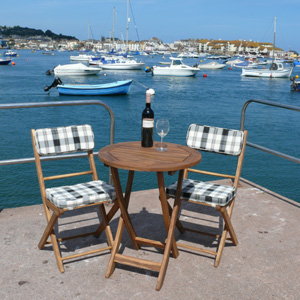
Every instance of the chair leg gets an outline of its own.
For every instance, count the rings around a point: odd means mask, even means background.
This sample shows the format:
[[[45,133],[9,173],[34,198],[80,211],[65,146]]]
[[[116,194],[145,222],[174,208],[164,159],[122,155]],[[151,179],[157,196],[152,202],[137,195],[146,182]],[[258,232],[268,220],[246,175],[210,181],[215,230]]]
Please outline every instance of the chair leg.
[[[109,223],[119,209],[119,205],[117,201],[116,201],[110,210],[107,215],[107,219],[108,223]],[[104,229],[105,231],[105,226],[106,226],[104,221],[102,218],[102,221],[95,233],[94,235],[97,239],[103,231]]]
[[[38,245],[38,247],[41,251],[43,249],[45,244],[46,244],[48,238],[52,232],[55,225],[57,221],[59,216],[54,212],[53,213],[45,229],[42,237]]]
[[[58,268],[61,273],[64,273],[64,268],[60,251],[56,236],[53,228],[53,231],[50,236],[51,238],[52,245],[56,260]]]
[[[225,245],[227,234],[227,232],[229,232],[231,239],[234,245],[237,246],[238,242],[237,238],[232,225],[231,220],[226,207],[220,207],[222,208],[217,208],[221,213],[225,223],[223,232],[222,233],[218,248],[214,266],[217,267],[219,265],[223,250]],[[229,214],[232,210],[229,208]]]
[[[178,217],[176,222],[176,226],[180,233],[183,234],[185,231],[185,229],[179,219],[179,217]],[[172,214],[172,208],[170,204],[169,203],[168,201],[167,204],[168,202],[168,206],[170,217]]]
[[[105,225],[105,231],[108,243],[111,248],[113,244],[113,238],[109,223],[108,218],[106,213],[105,208],[103,204],[102,203],[99,207],[102,219],[102,223],[103,221]]]
[[[225,206],[220,209],[220,211],[221,213],[225,223],[226,229],[228,230],[232,240],[235,246],[237,246],[238,242],[237,238],[232,225],[230,216],[229,216]]]

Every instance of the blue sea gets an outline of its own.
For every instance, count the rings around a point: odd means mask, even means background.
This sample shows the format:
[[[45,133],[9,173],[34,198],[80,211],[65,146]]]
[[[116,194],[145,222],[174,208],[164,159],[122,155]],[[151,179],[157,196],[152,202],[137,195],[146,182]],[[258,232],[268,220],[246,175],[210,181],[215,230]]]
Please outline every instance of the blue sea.
[[[115,117],[115,142],[140,140],[141,132],[141,115],[145,105],[145,86],[154,89],[156,93],[151,103],[156,118],[168,118],[170,122],[170,133],[163,139],[167,142],[184,144],[188,126],[192,123],[239,129],[242,109],[245,102],[250,99],[262,99],[300,107],[300,92],[290,92],[290,79],[241,78],[241,69],[231,69],[225,68],[221,70],[210,70],[200,71],[194,78],[153,76],[143,70],[137,71],[101,71],[99,75],[87,77],[61,77],[63,83],[97,83],[112,82],[117,80],[134,79],[129,95],[91,97],[104,102],[113,110]],[[92,124],[95,134],[97,150],[109,144],[109,130],[110,122],[109,115],[105,109],[99,106],[78,106],[74,107],[59,107],[1,110],[0,127],[1,152],[0,160],[33,157],[30,133],[31,128],[55,127],[77,124]],[[42,90],[53,82],[53,76],[46,75],[46,71],[60,64],[69,64],[71,52],[58,52],[53,56],[42,55],[42,51],[32,52],[28,50],[19,50],[19,57],[12,58],[16,65],[0,66],[0,103],[14,103],[58,101],[92,99],[76,96],[59,96],[56,89],[52,89],[49,94]],[[259,104],[251,103],[247,109],[245,127],[249,131],[248,141],[300,158],[300,130],[299,121],[300,113]],[[242,173],[242,177],[300,203],[300,165],[266,153],[247,147]],[[0,209],[37,204],[41,204],[41,199],[34,162],[29,164],[1,166],[0,179]],[[133,191],[157,188],[156,174],[136,172],[134,182]],[[204,154],[200,167],[207,169],[213,166],[215,171],[226,171],[229,167],[225,156],[217,159],[212,155]],[[74,166],[68,161],[48,162],[51,174],[62,173],[61,169]],[[108,169],[95,157],[98,174],[101,179],[108,181]],[[145,61],[146,65],[150,67],[166,60],[161,56],[147,57],[136,57]],[[77,159],[76,170],[84,170],[83,159]],[[173,182],[178,177],[165,174],[166,184]],[[199,63],[199,59],[184,59],[185,63],[192,65]],[[127,171],[120,171],[123,187],[126,183]],[[292,75],[300,74],[300,68],[295,68]],[[159,135],[154,134],[155,141],[160,141]]]

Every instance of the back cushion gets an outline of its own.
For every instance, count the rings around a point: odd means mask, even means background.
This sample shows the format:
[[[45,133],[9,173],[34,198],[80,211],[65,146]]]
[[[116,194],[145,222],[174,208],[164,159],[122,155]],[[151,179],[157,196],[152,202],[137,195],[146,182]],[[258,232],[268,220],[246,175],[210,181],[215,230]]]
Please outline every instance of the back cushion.
[[[35,144],[37,152],[41,155],[49,155],[70,153],[79,151],[83,151],[92,150],[94,147],[94,136],[92,128],[90,125],[78,125],[80,126],[72,125],[74,126],[41,129],[37,129],[35,133]]]
[[[188,130],[187,135],[187,146],[200,150],[230,155],[240,155],[243,143],[244,135],[243,131],[220,128],[203,125],[191,124]]]

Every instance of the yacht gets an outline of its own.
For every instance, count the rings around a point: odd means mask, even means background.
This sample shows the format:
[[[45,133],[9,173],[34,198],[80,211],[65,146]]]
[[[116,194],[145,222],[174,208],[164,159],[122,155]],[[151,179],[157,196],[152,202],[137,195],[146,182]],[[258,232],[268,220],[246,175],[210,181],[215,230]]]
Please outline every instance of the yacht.
[[[90,60],[89,63],[91,65],[96,65],[101,68],[105,70],[141,70],[145,65],[145,63],[141,61],[139,63],[137,60],[125,58],[123,57],[102,57],[101,59],[97,60]]]
[[[200,70],[199,68],[193,67],[183,64],[182,59],[182,58],[175,57],[177,58],[171,57],[170,56],[171,62],[170,66],[163,67],[161,66],[154,66],[150,69],[147,70],[147,72],[152,72],[152,75],[177,76],[185,76],[183,77],[191,76],[195,76]]]
[[[197,64],[197,67],[200,69],[221,69],[227,66],[226,65],[225,63],[219,63],[216,61],[212,61],[210,62],[201,64]]]
[[[243,68],[242,71],[242,76],[258,77],[271,78],[288,78],[290,77],[293,70],[293,67],[285,68],[284,67],[282,63],[272,63],[270,68],[268,69],[255,69]]]
[[[101,69],[98,67],[90,67],[85,65],[81,63],[76,63],[78,64],[57,65],[59,66],[55,67],[53,71],[55,76],[63,76],[67,75],[71,76],[84,75],[95,75],[99,73]]]
[[[73,61],[80,61],[87,62],[93,57],[94,57],[93,55],[81,54],[77,55],[79,56],[70,56],[70,60]]]

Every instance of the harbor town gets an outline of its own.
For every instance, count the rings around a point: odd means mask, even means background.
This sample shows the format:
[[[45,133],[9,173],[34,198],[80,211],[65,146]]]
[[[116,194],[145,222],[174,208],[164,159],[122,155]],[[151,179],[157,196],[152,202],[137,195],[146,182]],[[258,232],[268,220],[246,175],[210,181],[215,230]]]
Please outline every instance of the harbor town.
[[[227,55],[231,56],[236,55],[255,55],[259,57],[271,57],[274,50],[275,57],[286,59],[297,58],[298,52],[292,49],[286,50],[279,47],[273,47],[273,43],[267,42],[261,42],[249,40],[220,40],[192,38],[175,41],[171,43],[165,43],[156,36],[148,40],[134,41],[132,40],[126,41],[110,37],[109,38],[103,37],[99,40],[89,39],[85,40],[69,39],[54,40],[50,37],[40,36],[28,36],[24,37],[15,35],[6,37],[0,34],[0,47],[4,48],[27,49],[35,51],[37,50],[64,51],[78,51],[109,52],[112,48],[117,52],[126,51],[130,53],[137,52],[147,55],[170,55],[173,53],[182,53],[187,55],[182,57],[191,57],[198,58],[207,55]]]

